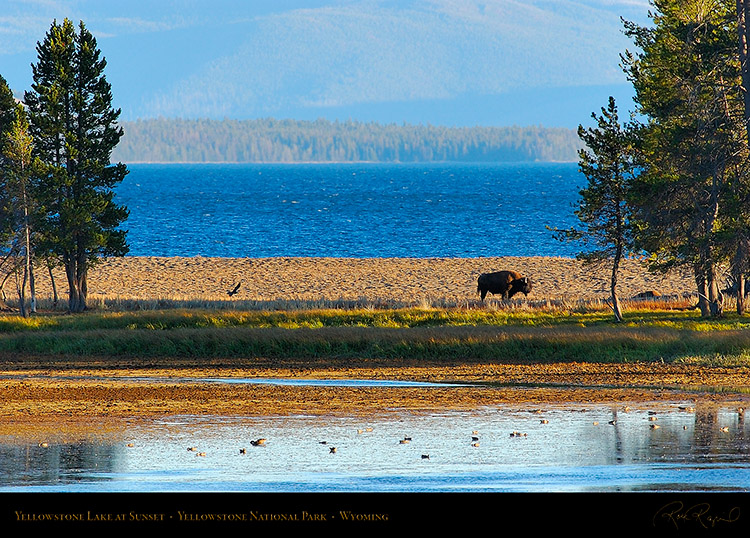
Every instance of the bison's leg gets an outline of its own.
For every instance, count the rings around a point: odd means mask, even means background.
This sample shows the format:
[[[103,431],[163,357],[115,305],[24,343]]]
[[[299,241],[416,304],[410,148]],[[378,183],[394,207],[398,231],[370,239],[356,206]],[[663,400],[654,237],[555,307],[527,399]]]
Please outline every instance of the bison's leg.
[[[486,288],[479,291],[481,292],[480,293],[481,301],[484,302],[487,292]]]

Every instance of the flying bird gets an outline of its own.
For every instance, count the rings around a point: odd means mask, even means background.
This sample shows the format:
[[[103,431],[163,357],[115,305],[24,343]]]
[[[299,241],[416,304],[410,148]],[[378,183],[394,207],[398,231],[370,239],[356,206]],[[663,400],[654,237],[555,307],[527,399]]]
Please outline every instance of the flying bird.
[[[240,282],[236,284],[236,285],[232,290],[228,290],[227,293],[230,297],[238,293],[239,289],[241,285],[241,280]]]

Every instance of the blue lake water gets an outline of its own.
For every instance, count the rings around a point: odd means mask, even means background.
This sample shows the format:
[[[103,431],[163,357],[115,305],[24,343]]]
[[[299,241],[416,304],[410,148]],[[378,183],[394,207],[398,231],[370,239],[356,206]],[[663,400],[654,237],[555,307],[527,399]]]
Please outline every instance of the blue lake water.
[[[476,410],[411,413],[398,411],[365,417],[336,417],[332,416],[250,417],[174,416],[148,422],[134,421],[118,432],[107,428],[75,442],[36,437],[24,443],[10,436],[0,438],[0,492],[287,492],[298,493],[333,492],[497,492],[746,492],[750,490],[750,427],[734,409],[703,405],[686,412],[684,401],[655,404],[633,405],[626,412],[623,405],[583,404],[547,405],[540,408],[507,405]],[[267,438],[263,446],[251,446],[250,440]]]
[[[129,166],[130,173],[117,190],[118,201],[131,209],[126,225],[131,256],[193,256],[248,257],[294,256],[373,257],[462,257],[542,255],[573,256],[581,247],[556,241],[546,226],[566,228],[576,224],[574,212],[579,190],[587,183],[575,163],[447,164],[308,164],[281,165],[265,164],[137,164]]]

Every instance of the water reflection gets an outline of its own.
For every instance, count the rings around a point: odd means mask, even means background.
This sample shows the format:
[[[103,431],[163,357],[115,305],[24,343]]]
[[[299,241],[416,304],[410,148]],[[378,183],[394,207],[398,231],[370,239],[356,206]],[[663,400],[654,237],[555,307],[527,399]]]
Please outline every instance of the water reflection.
[[[57,444],[44,442],[32,445],[0,444],[0,483],[4,486],[14,484],[20,485],[59,484],[73,483],[87,480],[88,473],[94,468],[99,473],[110,473],[117,459],[118,447],[90,441],[72,444]]]
[[[466,491],[747,491],[750,487],[749,437],[743,414],[731,409],[706,406],[687,411],[681,402],[645,408],[558,406],[538,409],[495,407],[473,412],[410,414],[395,412],[365,420],[354,417],[175,417],[132,426],[122,438],[88,438],[76,444],[22,444],[16,439],[0,438],[0,490],[9,491],[373,491],[377,492]],[[260,437],[268,440],[260,446],[250,444]]]

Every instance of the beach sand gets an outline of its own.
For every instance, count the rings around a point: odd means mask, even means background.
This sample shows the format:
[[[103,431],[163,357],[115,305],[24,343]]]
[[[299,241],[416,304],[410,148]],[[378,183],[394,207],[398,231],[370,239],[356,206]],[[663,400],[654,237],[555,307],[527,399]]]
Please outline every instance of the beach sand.
[[[158,298],[270,302],[279,301],[318,302],[349,301],[406,305],[432,302],[443,305],[461,305],[477,300],[477,279],[480,273],[504,270],[514,270],[532,279],[533,289],[526,299],[530,301],[559,300],[569,301],[603,299],[609,296],[610,267],[591,268],[576,259],[557,257],[438,258],[382,258],[372,259],[330,258],[283,258],[125,257],[106,260],[91,272],[89,278],[89,294],[91,298],[114,297],[145,300]],[[637,259],[625,259],[619,274],[618,291],[623,299],[651,289],[662,295],[681,295],[694,293],[695,285],[690,275],[674,272],[666,275],[649,273]],[[50,294],[49,277],[44,273],[37,278],[39,294]],[[56,275],[59,292],[63,298],[66,287],[63,274]],[[237,294],[230,297],[226,292],[240,284]]]

